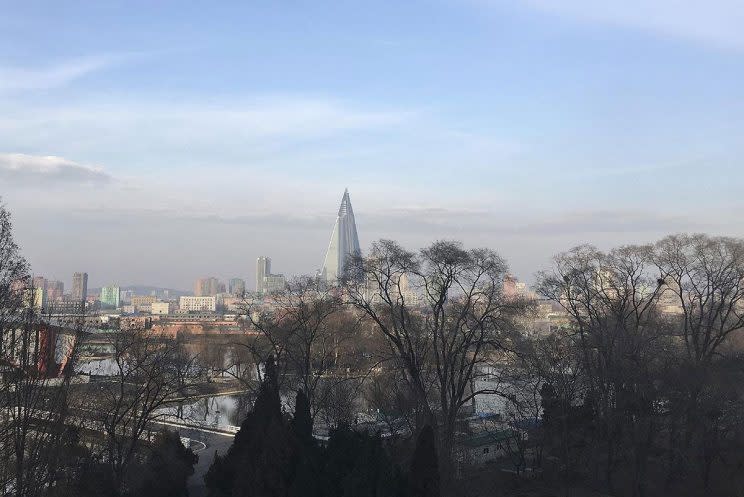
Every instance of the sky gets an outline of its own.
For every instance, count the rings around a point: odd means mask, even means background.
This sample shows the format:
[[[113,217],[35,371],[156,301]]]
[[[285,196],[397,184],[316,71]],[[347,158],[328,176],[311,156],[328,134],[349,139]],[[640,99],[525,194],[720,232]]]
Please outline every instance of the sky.
[[[13,216],[15,236],[35,274],[70,282],[73,271],[89,272],[89,286],[136,284],[191,289],[196,278],[205,276],[254,278],[256,257],[271,256],[274,273],[311,274],[321,266],[344,187],[349,189],[363,249],[379,238],[390,238],[413,250],[439,239],[461,240],[466,247],[490,247],[506,258],[514,274],[527,282],[558,253],[585,242],[602,248],[653,241],[671,233],[690,231],[743,237],[744,124],[744,3],[737,0],[686,1],[676,0],[551,0],[313,1],[291,0],[276,2],[4,1],[0,25],[0,197]]]

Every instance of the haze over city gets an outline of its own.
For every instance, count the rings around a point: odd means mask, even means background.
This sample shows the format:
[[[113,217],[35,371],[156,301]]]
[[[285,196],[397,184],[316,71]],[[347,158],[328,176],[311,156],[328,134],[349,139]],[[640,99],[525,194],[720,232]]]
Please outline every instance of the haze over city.
[[[632,0],[188,1],[5,1],[0,8],[0,497],[744,497],[744,27],[744,1]]]
[[[145,284],[188,290],[200,276],[253,278],[255,257],[268,254],[284,274],[311,274],[320,268],[342,191],[348,186],[353,198],[362,249],[382,236],[416,249],[436,239],[460,239],[468,246],[492,246],[508,259],[514,273],[528,282],[558,252],[582,241],[605,247],[655,239],[672,232],[700,231],[740,236],[744,111],[744,8],[739,2],[630,2],[456,1],[377,2],[373,4],[298,2],[278,10],[271,4],[64,3],[7,5],[0,20],[0,181],[3,199],[14,218],[15,235],[35,273],[68,282],[73,271],[88,271],[91,286]],[[705,213],[694,199],[705,196]]]

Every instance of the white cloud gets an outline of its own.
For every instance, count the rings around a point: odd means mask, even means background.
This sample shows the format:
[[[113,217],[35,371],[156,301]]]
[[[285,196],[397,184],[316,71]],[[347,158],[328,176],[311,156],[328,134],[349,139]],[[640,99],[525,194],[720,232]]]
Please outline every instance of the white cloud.
[[[51,183],[67,182],[80,183],[95,183],[108,182],[112,177],[99,167],[83,165],[61,157],[53,156],[38,156],[15,153],[0,153],[0,178],[12,182],[33,185],[43,185]]]
[[[118,58],[107,56],[92,56],[73,59],[39,68],[15,67],[0,67],[0,93],[4,93],[53,88],[64,86],[88,74],[102,69],[112,64]]]
[[[713,0],[705,2],[695,1],[664,0],[518,0],[524,5],[533,9],[578,20],[582,22],[599,23],[642,30],[665,36],[686,39],[731,48],[744,49],[744,3],[739,0]]]

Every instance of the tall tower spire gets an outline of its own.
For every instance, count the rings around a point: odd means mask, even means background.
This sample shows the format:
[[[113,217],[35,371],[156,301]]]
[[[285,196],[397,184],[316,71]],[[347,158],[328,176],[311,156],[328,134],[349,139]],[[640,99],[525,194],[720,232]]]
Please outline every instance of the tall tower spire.
[[[328,282],[334,282],[343,272],[347,258],[351,255],[358,255],[361,253],[355,220],[348,189],[345,189],[340,205],[336,222],[334,226],[322,269],[322,277]]]

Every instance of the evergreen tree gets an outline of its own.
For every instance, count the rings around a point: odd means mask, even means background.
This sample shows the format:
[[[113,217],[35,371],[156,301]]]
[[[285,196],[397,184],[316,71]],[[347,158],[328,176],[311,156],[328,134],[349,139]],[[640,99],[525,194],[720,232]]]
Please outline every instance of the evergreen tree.
[[[291,424],[295,437],[304,443],[312,440],[313,421],[310,412],[310,404],[308,399],[303,390],[301,388],[296,395],[295,412]]]
[[[347,425],[343,424],[331,430],[325,454],[324,487],[324,494],[329,497],[342,497],[344,493],[343,488],[345,479],[353,470],[356,459],[357,442],[356,438],[357,434],[352,431]]]
[[[210,497],[284,497],[288,494],[292,469],[291,464],[293,448],[291,433],[281,411],[277,373],[273,357],[268,358],[265,368],[265,375],[253,408],[241,425],[233,443],[224,458],[216,459],[205,479]]]
[[[396,495],[397,486],[396,481],[397,475],[389,458],[383,446],[379,435],[372,436],[366,434],[358,436],[358,445],[355,451],[355,463],[352,470],[345,480],[344,497],[392,497]]]
[[[399,486],[399,475],[384,448],[379,435],[372,435],[355,432],[344,424],[331,431],[325,458],[324,485],[324,496],[335,497],[391,497],[397,494],[397,490]]]
[[[312,434],[313,426],[309,401],[303,390],[299,390],[296,398],[295,411],[291,424],[294,445],[292,481],[289,490],[289,497],[320,497],[324,495],[321,484],[322,462],[322,454]]]
[[[439,497],[440,493],[438,460],[435,439],[433,430],[429,424],[423,428],[418,437],[416,446],[411,463],[409,478],[409,497]]]
[[[286,421],[281,411],[276,369],[270,358],[266,366],[266,373],[253,408],[243,423],[232,445],[224,457],[216,457],[205,478],[209,497],[393,497],[399,493],[400,477],[382,445],[380,437],[357,433],[345,425],[331,431],[327,449],[320,448],[312,434],[313,426],[309,402],[303,390],[298,392],[294,414],[290,422]]]
[[[234,468],[227,461],[227,455],[221,456],[215,452],[214,459],[204,478],[209,497],[230,497],[232,494],[232,487],[234,476]],[[227,454],[230,454],[233,450],[232,445]]]
[[[142,466],[138,482],[132,484],[131,495],[141,497],[183,497],[188,495],[187,486],[187,478],[194,473],[194,465],[198,460],[198,456],[182,444],[179,434],[175,431],[163,430],[158,434],[146,463]]]

